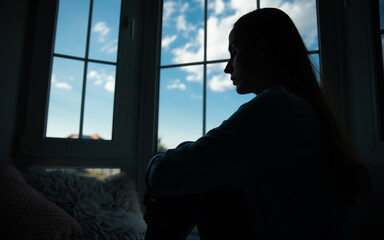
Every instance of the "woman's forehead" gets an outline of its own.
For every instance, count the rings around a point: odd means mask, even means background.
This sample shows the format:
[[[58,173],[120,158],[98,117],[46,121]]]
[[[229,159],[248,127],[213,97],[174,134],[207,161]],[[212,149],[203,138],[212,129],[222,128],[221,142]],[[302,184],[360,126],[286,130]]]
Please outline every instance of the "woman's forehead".
[[[229,48],[233,47],[233,43],[234,45],[235,41],[237,46],[238,39],[236,37],[235,31],[232,30],[229,35],[228,37],[229,43]]]

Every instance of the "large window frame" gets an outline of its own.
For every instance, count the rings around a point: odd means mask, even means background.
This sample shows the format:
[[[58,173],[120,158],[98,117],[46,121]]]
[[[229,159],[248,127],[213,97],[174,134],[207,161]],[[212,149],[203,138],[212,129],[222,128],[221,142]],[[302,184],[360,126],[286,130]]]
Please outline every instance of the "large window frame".
[[[48,109],[49,87],[53,56],[53,46],[55,35],[55,30],[58,8],[58,1],[40,1],[36,2],[36,20],[34,36],[34,44],[31,61],[30,82],[28,88],[28,98],[24,130],[21,135],[20,156],[28,162],[34,162],[47,167],[66,167],[121,168],[127,170],[135,179],[137,174],[137,145],[138,128],[139,96],[140,82],[136,80],[140,77],[140,61],[141,37],[138,30],[141,26],[142,9],[143,5],[139,1],[127,0],[122,0],[119,36],[119,42],[117,62],[112,140],[100,140],[53,138],[45,137],[46,119]]]
[[[37,161],[42,165],[49,167],[116,167],[126,169],[133,177],[138,185],[139,194],[141,197],[145,188],[143,180],[147,164],[151,157],[157,153],[157,129],[159,89],[159,65],[160,61],[162,0],[147,0],[143,1],[123,0],[122,5],[126,9],[121,18],[127,28],[119,34],[127,40],[125,46],[120,44],[118,62],[125,67],[118,69],[115,95],[119,116],[115,119],[113,141],[87,141],[76,139],[44,139],[45,110],[47,105],[48,83],[50,74],[52,51],[57,5],[56,1],[46,1],[38,0],[36,7],[36,22],[31,67],[25,123],[21,136],[20,157],[28,161]],[[371,12],[374,7],[369,1],[350,0],[346,1],[323,0],[317,1],[320,61],[323,88],[334,104],[336,111],[340,113],[343,121],[355,141],[361,156],[367,161],[384,159],[384,144],[380,128],[378,94],[378,66],[377,53],[374,47],[374,36],[366,33],[373,33]],[[369,47],[361,48],[362,44]]]

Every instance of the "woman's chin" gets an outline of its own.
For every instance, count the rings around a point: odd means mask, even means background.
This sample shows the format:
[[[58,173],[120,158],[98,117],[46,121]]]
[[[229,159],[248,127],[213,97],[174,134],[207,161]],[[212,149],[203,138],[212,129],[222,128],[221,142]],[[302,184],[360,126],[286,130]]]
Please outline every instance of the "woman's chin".
[[[245,94],[256,93],[255,89],[251,86],[247,86],[247,84],[241,84],[237,83],[235,84],[236,88],[236,91],[237,93],[242,95]]]
[[[236,85],[236,92],[239,94],[247,94],[251,92],[249,90],[248,92],[245,88],[244,90],[241,86]]]

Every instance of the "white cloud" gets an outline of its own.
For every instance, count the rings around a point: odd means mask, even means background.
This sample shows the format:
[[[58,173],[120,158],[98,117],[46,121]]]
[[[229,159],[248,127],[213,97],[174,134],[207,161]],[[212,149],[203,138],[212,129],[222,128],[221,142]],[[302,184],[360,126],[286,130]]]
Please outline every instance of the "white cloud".
[[[254,0],[241,0],[243,1],[235,0],[230,0],[229,4],[230,8],[234,10],[235,11],[235,15],[239,17],[236,18],[239,18],[240,16],[245,14],[256,9],[256,1]],[[261,2],[263,2],[262,0]]]
[[[179,11],[182,13],[183,13],[189,8],[189,4],[188,3],[184,3],[181,7]]]
[[[222,74],[218,75],[216,75],[211,78],[208,82],[208,85],[211,90],[217,92],[223,92],[227,90],[230,90],[234,88],[232,81],[226,76]]]
[[[225,2],[224,4],[223,0],[217,0],[213,1],[210,1],[208,7],[209,9],[213,9],[215,14],[218,15],[224,12],[225,8]]]
[[[105,53],[111,54],[117,52],[118,47],[117,44],[117,39],[114,39],[110,41],[106,44],[100,49],[103,52],[107,52]]]
[[[207,43],[207,56],[208,60],[219,59],[224,59],[229,58],[228,47],[228,36],[232,28],[233,24],[238,18],[234,15],[223,18],[219,18],[212,15],[208,20],[207,26],[208,30]]]
[[[203,81],[203,69],[201,65],[194,65],[196,66],[192,66],[182,67],[181,70],[185,71],[190,74],[185,78],[189,82],[197,82],[202,83]]]
[[[108,25],[104,22],[97,22],[94,27],[93,30],[94,32],[98,33],[98,41],[100,42],[104,42],[108,36],[109,31],[110,33],[111,28],[107,26]]]
[[[73,87],[69,84],[65,82],[56,82],[55,86],[58,88],[69,90],[73,89],[71,88]]]
[[[168,25],[168,22],[171,16],[175,11],[176,5],[176,3],[172,1],[165,1],[163,5],[163,25]]]
[[[60,82],[57,78],[55,74],[52,74],[51,79],[51,84],[56,87],[61,89],[70,90],[72,89],[72,87],[69,83],[65,82]]]
[[[91,70],[93,71],[90,71],[87,75],[88,78],[91,79],[97,79],[99,75],[97,71]]]
[[[56,74],[52,74],[51,79],[51,83],[56,83],[58,81],[55,75]]]
[[[115,81],[107,81],[104,86],[105,89],[110,92],[114,92],[115,88]]]
[[[176,29],[179,31],[183,31],[187,32],[191,31],[196,30],[196,26],[193,25],[189,23],[188,24],[185,18],[185,15],[181,14],[176,19]]]
[[[183,83],[181,83],[180,79],[176,79],[176,80],[172,82],[173,83],[167,85],[167,89],[175,89],[186,90],[186,85]]]
[[[177,35],[173,35],[171,36],[167,36],[163,38],[161,44],[162,48],[168,49],[170,44],[174,42],[177,38]]]
[[[89,80],[93,80],[95,85],[100,85],[104,84],[104,88],[108,91],[110,92],[114,92],[115,88],[115,76],[106,73],[102,70],[98,71],[93,70],[88,72],[87,77]]]

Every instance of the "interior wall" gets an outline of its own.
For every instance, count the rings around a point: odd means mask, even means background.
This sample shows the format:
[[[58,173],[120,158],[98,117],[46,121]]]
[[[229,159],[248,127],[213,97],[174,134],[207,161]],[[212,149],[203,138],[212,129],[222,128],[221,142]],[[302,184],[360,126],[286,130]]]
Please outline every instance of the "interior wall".
[[[15,133],[20,131],[21,121],[23,109],[23,102],[28,74],[29,59],[31,32],[31,20],[33,17],[33,1],[25,0],[20,0],[16,1],[7,1],[3,2],[0,11],[0,74],[1,72],[0,102],[0,167],[11,163],[15,157],[18,142],[20,137]]]

